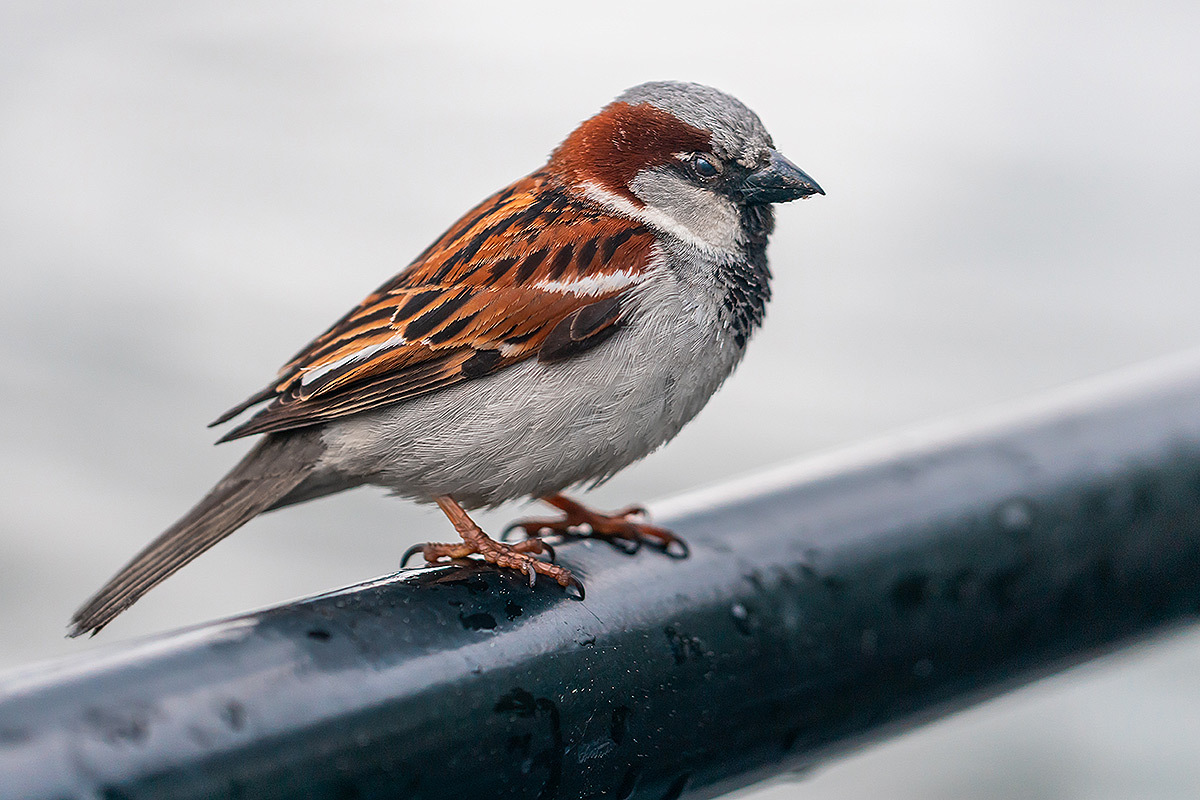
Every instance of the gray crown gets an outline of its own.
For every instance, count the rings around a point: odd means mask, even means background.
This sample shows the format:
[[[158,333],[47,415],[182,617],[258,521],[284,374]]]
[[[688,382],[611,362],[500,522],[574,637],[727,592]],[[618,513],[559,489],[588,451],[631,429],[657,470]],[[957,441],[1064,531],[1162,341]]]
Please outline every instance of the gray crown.
[[[718,156],[736,159],[748,165],[757,161],[766,148],[773,147],[772,139],[757,115],[737,99],[717,89],[701,84],[673,81],[653,81],[627,89],[615,100],[632,104],[646,103],[672,114],[684,122],[712,133],[714,147]]]

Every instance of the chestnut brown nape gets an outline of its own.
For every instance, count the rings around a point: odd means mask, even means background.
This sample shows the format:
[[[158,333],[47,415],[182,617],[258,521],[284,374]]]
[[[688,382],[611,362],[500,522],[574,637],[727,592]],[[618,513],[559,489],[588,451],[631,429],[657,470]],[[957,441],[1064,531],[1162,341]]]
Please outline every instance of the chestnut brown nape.
[[[572,185],[591,180],[641,206],[641,202],[628,188],[629,183],[640,170],[673,163],[676,153],[706,151],[711,147],[711,133],[681,121],[673,115],[645,103],[634,105],[621,101],[607,105],[601,112],[582,123],[553,153],[548,168],[559,173]]]

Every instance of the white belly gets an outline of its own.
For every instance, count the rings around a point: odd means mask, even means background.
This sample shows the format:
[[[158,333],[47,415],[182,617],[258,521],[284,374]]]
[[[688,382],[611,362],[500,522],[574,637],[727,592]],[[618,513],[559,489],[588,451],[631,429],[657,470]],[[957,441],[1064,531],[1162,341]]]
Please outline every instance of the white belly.
[[[716,299],[699,301],[666,275],[660,275],[633,304],[635,315],[615,337],[576,358],[548,365],[529,359],[487,377],[471,380],[446,390],[328,424],[323,435],[328,448],[320,467],[371,477],[367,482],[390,488],[399,495],[422,501],[448,494],[467,507],[493,506],[517,497],[545,495],[582,482],[602,480],[660,447],[693,418],[736,365],[743,352],[720,323]]]

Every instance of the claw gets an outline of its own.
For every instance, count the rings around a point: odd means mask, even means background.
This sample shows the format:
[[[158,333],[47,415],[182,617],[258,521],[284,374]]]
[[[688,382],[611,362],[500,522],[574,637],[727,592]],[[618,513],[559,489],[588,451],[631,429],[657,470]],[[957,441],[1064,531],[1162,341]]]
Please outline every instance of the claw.
[[[542,540],[543,532],[569,538],[591,538],[602,539],[628,555],[636,554],[646,542],[673,558],[685,558],[690,554],[687,546],[667,530],[648,523],[649,511],[642,505],[632,505],[612,514],[597,513],[562,495],[554,494],[540,499],[563,512],[563,517],[556,519],[527,519],[514,522],[505,529],[501,536],[502,541],[512,541],[514,531],[521,528],[529,539]]]
[[[581,581],[573,575],[572,575],[567,586],[563,588],[567,590],[568,596],[571,596],[569,589],[574,589],[576,593],[574,597],[577,601],[583,601],[586,595],[584,587]]]
[[[407,563],[415,554],[423,552],[424,548],[424,544],[417,544],[407,549],[402,556],[399,566],[402,570],[406,568]]]
[[[686,559],[690,555],[690,551],[686,543],[682,539],[674,538],[665,543],[662,549],[664,553],[673,558],[680,559]]]
[[[549,558],[547,559],[552,563],[556,563],[557,558],[555,549],[549,544],[543,540],[541,540],[542,547],[547,553]]]
[[[433,563],[442,558],[466,559],[474,555],[480,556],[483,561],[503,570],[523,573],[528,576],[529,587],[536,587],[538,572],[555,580],[561,585],[577,584],[577,591],[582,595],[582,588],[567,569],[553,563],[556,556],[554,549],[539,537],[527,534],[534,525],[542,525],[541,521],[517,522],[505,529],[499,541],[491,538],[472,521],[463,507],[451,496],[439,496],[434,499],[463,539],[462,544],[425,544],[415,546],[405,553],[402,565],[417,552],[423,552],[427,562]],[[502,543],[519,527],[525,530],[527,537],[519,542]],[[534,557],[543,553],[549,554],[549,561]]]

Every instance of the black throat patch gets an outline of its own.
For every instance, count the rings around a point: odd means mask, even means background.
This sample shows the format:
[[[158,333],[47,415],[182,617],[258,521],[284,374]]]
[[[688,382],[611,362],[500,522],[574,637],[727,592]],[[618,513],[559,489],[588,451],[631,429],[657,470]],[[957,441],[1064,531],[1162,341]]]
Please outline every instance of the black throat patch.
[[[767,303],[771,296],[770,282],[771,274],[767,263],[766,244],[774,226],[773,208],[769,205],[750,205],[742,207],[742,226],[748,238],[745,261],[721,264],[718,271],[718,279],[724,290],[723,307],[725,325],[733,332],[737,347],[743,347],[751,335],[763,322]]]

